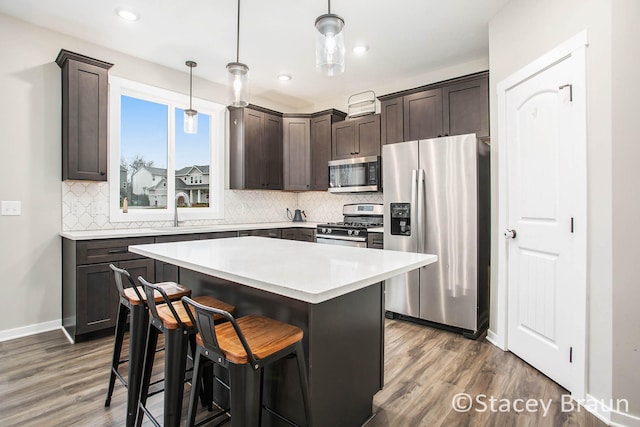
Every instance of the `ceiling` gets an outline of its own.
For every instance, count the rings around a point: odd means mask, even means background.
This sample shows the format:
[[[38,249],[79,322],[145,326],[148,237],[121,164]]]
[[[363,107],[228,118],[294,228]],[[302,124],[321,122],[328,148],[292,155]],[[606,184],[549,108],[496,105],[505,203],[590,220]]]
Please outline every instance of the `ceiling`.
[[[250,93],[293,107],[318,103],[345,94],[351,94],[432,71],[488,57],[488,21],[510,0],[397,0],[393,2],[378,0],[333,0],[330,11],[341,16],[345,20],[346,71],[342,76],[328,77],[315,72],[315,18],[327,12],[327,0],[241,0],[240,61],[250,67]],[[198,64],[193,75],[226,85],[226,63],[235,61],[237,2],[232,0],[0,0],[0,12],[63,33],[187,73],[185,60],[195,60]],[[141,16],[136,22],[124,21],[114,13],[115,8],[130,8]],[[357,56],[351,50],[358,42],[370,47],[365,55]],[[283,73],[291,75],[292,81],[282,82],[276,78]]]

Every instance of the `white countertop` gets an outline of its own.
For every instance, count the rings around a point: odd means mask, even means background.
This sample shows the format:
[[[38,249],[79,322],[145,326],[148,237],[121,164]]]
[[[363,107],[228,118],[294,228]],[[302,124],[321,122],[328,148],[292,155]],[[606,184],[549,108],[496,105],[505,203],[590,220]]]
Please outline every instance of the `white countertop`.
[[[433,255],[375,249],[369,249],[258,237],[240,237],[232,238],[129,246],[129,251],[205,274],[310,303],[319,303],[354,291],[389,278],[438,261],[437,256]]]
[[[260,229],[287,228],[294,228],[298,227],[315,229],[318,223],[312,222],[273,222],[269,223],[247,223],[233,224],[185,226],[173,227],[155,227],[100,230],[74,231],[61,231],[59,235],[71,240],[86,240],[116,238],[139,237],[183,234],[234,231]]]

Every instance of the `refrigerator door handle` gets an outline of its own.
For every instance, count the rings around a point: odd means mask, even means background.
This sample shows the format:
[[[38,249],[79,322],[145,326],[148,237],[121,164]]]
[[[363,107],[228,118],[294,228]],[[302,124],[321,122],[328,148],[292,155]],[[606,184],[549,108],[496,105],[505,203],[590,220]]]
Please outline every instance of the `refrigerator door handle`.
[[[417,207],[416,211],[418,228],[418,253],[424,253],[425,249],[424,245],[425,235],[424,237],[425,229],[425,205],[426,201],[425,186],[425,173],[423,169],[419,169],[417,178],[418,182]]]
[[[414,229],[412,233],[415,236],[420,236],[421,229],[420,231],[419,221],[417,217],[418,211],[418,191],[417,184],[419,172],[418,170],[412,170],[411,201],[411,223],[414,224],[413,227]],[[416,249],[420,253],[419,241],[418,237],[418,245]]]

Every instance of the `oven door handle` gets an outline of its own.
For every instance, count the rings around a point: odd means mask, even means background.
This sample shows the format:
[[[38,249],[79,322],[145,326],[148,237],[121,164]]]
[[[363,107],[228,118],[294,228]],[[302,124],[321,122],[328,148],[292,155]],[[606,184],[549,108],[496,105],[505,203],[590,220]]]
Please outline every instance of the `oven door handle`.
[[[361,242],[366,242],[367,238],[365,237],[340,236],[325,235],[321,234],[322,235],[317,235],[317,239],[321,239],[340,240],[350,241]]]

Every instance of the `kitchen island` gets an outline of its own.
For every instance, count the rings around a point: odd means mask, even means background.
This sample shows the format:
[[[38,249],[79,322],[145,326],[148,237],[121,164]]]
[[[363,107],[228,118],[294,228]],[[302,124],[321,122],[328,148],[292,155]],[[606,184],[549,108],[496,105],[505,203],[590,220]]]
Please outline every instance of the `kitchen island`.
[[[131,252],[176,265],[180,268],[180,282],[192,288],[194,295],[210,294],[236,306],[236,315],[260,314],[298,326],[304,330],[303,344],[308,368],[309,392],[314,426],[360,426],[371,417],[373,395],[383,387],[384,361],[384,295],[383,280],[435,262],[437,257],[432,255],[348,247],[254,237],[235,238],[129,246]],[[282,363],[266,368],[264,397],[265,403],[299,424],[304,420],[295,362],[286,358]],[[263,425],[286,425],[265,410]]]

